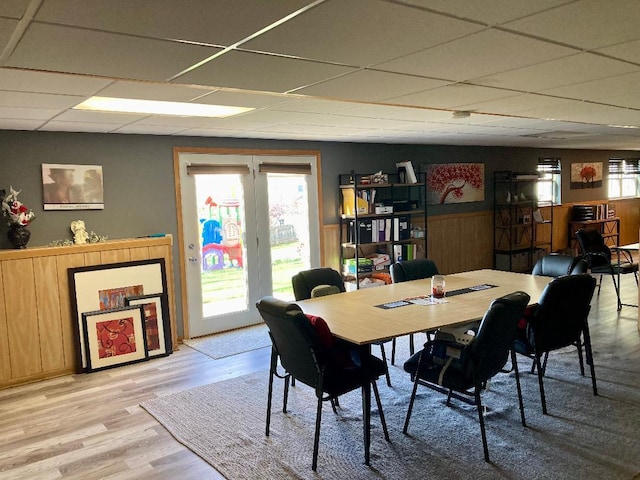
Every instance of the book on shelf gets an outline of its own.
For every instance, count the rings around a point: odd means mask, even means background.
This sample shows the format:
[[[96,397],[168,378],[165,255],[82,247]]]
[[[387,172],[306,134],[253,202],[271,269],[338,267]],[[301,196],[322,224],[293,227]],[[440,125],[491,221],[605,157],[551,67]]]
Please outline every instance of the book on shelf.
[[[417,183],[417,178],[414,170],[411,161],[405,161],[396,163],[396,168],[398,172],[399,178],[400,183]]]
[[[344,215],[352,215],[356,214],[356,208],[357,210],[357,214],[366,214],[374,211],[373,207],[375,203],[376,189],[371,189],[359,190],[356,192],[352,189],[346,188],[341,189],[342,195],[342,210]]]

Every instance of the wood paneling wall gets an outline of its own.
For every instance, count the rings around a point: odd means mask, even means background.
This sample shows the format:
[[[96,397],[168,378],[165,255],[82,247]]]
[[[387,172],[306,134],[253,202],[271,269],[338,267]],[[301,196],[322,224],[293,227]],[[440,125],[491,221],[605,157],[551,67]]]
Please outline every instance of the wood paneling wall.
[[[460,214],[429,216],[427,220],[428,257],[435,261],[440,271],[444,274],[493,267],[493,211]],[[621,219],[620,234],[620,244],[628,244],[638,242],[638,233],[640,226],[640,199],[628,199],[614,200],[607,203],[615,205],[617,216]],[[554,205],[553,242],[553,251],[565,251],[569,245],[569,222],[573,204]],[[327,225],[323,227],[324,243],[324,265],[340,270],[339,257],[339,225]],[[550,211],[543,209],[543,216],[550,219]],[[604,203],[600,201],[593,204]]]
[[[172,238],[168,237],[110,241],[105,243],[18,250],[0,250],[0,388],[77,371],[76,360],[76,312],[72,312],[67,269],[77,267],[158,258],[164,258],[165,262],[173,343],[177,346],[172,249]]]

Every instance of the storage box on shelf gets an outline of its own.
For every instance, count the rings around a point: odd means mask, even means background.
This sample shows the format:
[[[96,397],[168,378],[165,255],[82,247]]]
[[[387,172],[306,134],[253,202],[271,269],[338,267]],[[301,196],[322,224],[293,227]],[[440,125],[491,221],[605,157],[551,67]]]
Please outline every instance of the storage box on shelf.
[[[424,174],[416,173],[417,183],[400,183],[398,174],[386,174],[374,176],[367,174],[352,173],[339,175],[339,186],[341,203],[340,226],[340,242],[341,246],[340,259],[346,280],[352,281],[357,288],[366,286],[360,280],[370,277],[373,272],[387,271],[390,264],[398,260],[424,257],[426,250],[426,181]],[[372,264],[360,261],[364,259],[370,260]],[[412,236],[416,232],[420,232],[420,236]]]
[[[539,205],[537,198],[537,185],[539,180],[537,173],[502,171],[495,171],[494,176],[494,265],[496,269],[523,272],[530,271],[539,257],[552,250],[553,234],[553,204],[541,210],[546,205]]]

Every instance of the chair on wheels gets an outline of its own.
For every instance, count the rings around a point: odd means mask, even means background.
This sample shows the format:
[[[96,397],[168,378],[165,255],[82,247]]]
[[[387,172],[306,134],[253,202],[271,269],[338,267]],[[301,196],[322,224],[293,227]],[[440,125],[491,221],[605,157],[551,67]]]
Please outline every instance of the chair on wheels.
[[[304,300],[321,296],[345,292],[346,290],[344,282],[340,273],[333,269],[325,267],[301,271],[292,277],[292,284],[296,301]],[[386,366],[386,354],[383,342],[377,343],[380,346],[382,358]],[[385,373],[387,385],[391,387],[391,382],[388,370]]]
[[[638,264],[633,262],[628,259],[623,262],[613,261],[611,249],[606,245],[603,237],[598,230],[591,229],[581,229],[576,232],[576,238],[583,257],[587,262],[589,267],[589,271],[593,274],[599,274],[598,291],[599,296],[603,275],[610,275],[612,279],[617,298],[617,305],[619,311],[622,307],[620,295],[620,287],[616,279],[616,275],[631,273],[635,276],[636,284],[638,284]]]
[[[590,274],[579,274],[556,278],[546,286],[532,315],[528,320],[525,338],[517,338],[514,344],[516,352],[534,359],[536,365],[543,413],[547,413],[546,401],[543,380],[546,370],[548,353],[572,345],[577,348],[581,374],[584,376],[584,363],[582,349],[584,347],[587,363],[590,367],[592,380],[593,393],[597,396],[597,387],[588,322],[588,316],[590,309],[590,304],[596,285],[596,280]],[[539,359],[545,354],[544,363]]]
[[[393,283],[429,278],[439,273],[437,266],[433,260],[425,259],[415,259],[411,260],[397,262],[391,265],[390,270],[391,278]],[[409,339],[410,356],[415,353],[414,340],[414,334],[410,334]],[[395,361],[396,339],[394,338],[392,342],[391,364],[394,365]]]
[[[493,301],[483,317],[475,337],[465,346],[451,341],[435,339],[426,343],[424,349],[405,362],[404,369],[411,374],[414,383],[403,431],[407,433],[418,386],[423,385],[447,394],[447,406],[449,406],[451,397],[476,405],[478,413],[484,452],[484,459],[489,463],[489,457],[480,392],[484,389],[488,380],[502,371],[510,355],[515,375],[522,425],[526,426],[519,376],[513,345],[517,324],[530,299],[529,295],[523,292],[515,292]]]
[[[587,261],[580,257],[576,257],[569,255],[551,253],[553,254],[547,254],[540,258],[533,267],[532,274],[541,276],[556,277],[575,274],[586,273],[588,269],[588,265]]]
[[[390,441],[377,387],[376,380],[386,372],[386,364],[381,360],[371,355],[364,357],[360,355],[353,357],[345,350],[334,344],[334,339],[325,323],[315,316],[313,326],[310,319],[304,314],[298,305],[289,303],[270,297],[264,297],[257,304],[257,308],[268,327],[272,343],[272,350],[269,377],[266,424],[266,435],[269,436],[274,375],[284,379],[283,413],[287,413],[287,404],[290,379],[294,378],[314,389],[317,397],[317,407],[313,453],[312,470],[316,471],[321,421],[322,407],[323,401],[331,401],[335,412],[334,400],[339,396],[361,387],[363,394],[363,416],[365,420],[364,440],[368,442],[370,432],[369,427],[369,412],[365,410],[365,386],[372,385],[386,441]],[[278,374],[278,358],[284,370],[284,374]],[[369,450],[365,442],[365,452]],[[365,463],[369,462],[365,453]]]

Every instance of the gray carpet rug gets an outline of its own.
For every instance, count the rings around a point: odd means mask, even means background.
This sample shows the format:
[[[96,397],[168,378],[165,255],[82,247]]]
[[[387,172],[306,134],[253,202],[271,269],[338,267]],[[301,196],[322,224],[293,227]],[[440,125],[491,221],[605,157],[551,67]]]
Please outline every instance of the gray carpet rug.
[[[183,343],[215,359],[219,359],[253,350],[270,346],[271,342],[266,325],[262,324],[252,326],[229,331],[218,334],[191,339],[184,339]]]
[[[315,398],[312,390],[301,384],[291,389],[288,414],[281,413],[282,381],[276,380],[270,438],[264,435],[267,382],[267,371],[190,389],[141,404],[181,442],[208,462],[229,479],[372,479],[411,479],[415,478],[480,479],[631,479],[640,472],[640,363],[630,364],[611,353],[598,357],[596,373],[599,377],[599,397],[592,396],[590,379],[579,375],[576,355],[575,350],[553,354],[550,359],[545,384],[550,415],[542,415],[536,376],[525,372],[522,379],[528,427],[521,427],[513,374],[498,374],[483,398],[488,407],[486,422],[491,463],[484,462],[477,414],[474,407],[452,400],[453,407],[446,407],[444,396],[420,386],[408,435],[401,433],[411,388],[408,376],[398,367],[391,367],[393,388],[388,388],[382,378],[379,383],[382,402],[390,432],[391,444],[384,440],[377,412],[372,415],[371,466],[363,464],[361,398],[358,391],[341,397],[341,407],[336,415],[327,404],[323,410],[318,471],[315,475],[311,469]],[[522,357],[519,365],[526,371],[530,363]]]

